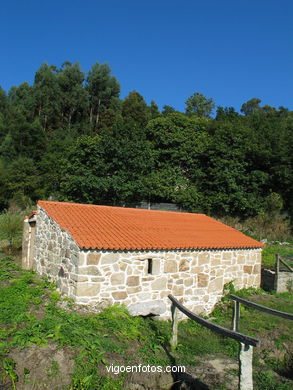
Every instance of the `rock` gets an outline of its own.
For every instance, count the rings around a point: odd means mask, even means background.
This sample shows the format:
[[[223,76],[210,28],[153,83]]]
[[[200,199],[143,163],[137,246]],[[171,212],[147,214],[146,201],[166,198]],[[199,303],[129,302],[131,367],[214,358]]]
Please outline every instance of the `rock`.
[[[166,305],[163,301],[159,300],[152,300],[154,301],[140,302],[128,305],[128,310],[131,315],[135,316],[140,315],[144,316],[152,314],[153,315],[158,315],[163,314],[166,310]]]

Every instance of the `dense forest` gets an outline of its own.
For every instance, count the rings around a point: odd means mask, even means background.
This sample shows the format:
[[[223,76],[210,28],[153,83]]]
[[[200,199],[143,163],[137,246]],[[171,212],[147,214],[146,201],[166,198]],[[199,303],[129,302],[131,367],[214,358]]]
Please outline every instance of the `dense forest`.
[[[120,86],[107,64],[94,64],[86,74],[77,63],[65,62],[60,68],[45,63],[36,71],[33,86],[26,83],[11,87],[7,95],[0,87],[0,211],[6,209],[13,203],[22,209],[39,199],[65,200],[88,203],[118,205],[131,205],[141,202],[174,202],[187,211],[202,212],[219,217],[227,215],[243,218],[252,217],[275,208],[292,217],[293,208],[293,132],[293,112],[282,106],[278,108],[265,105],[257,98],[244,102],[239,113],[232,107],[216,107],[214,100],[196,92],[185,101],[186,108],[184,113],[176,111],[173,107],[165,105],[161,112],[153,100],[149,106],[138,92],[134,91],[124,98],[120,99]]]

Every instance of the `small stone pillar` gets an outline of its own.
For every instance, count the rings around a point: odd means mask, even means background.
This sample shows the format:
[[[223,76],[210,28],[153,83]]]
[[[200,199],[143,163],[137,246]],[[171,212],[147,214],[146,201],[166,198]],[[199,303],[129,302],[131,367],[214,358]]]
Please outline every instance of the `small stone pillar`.
[[[30,221],[28,217],[25,217],[23,225],[22,251],[22,268],[25,269],[33,269],[34,244],[35,240],[35,227],[36,223],[35,220],[31,221]]]
[[[247,344],[241,343],[240,342],[239,355],[239,390],[253,390],[253,372],[252,368],[253,350],[253,346]]]

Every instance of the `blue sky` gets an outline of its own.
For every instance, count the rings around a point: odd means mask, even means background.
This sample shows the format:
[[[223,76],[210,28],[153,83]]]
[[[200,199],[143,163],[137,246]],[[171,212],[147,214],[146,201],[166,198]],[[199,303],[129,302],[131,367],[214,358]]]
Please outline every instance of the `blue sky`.
[[[48,1],[32,0],[2,0],[0,4],[0,86],[6,90],[25,81],[32,83],[35,71],[45,62],[59,66],[67,60],[73,62],[78,61],[85,72],[96,62],[108,63],[121,85],[121,97],[125,97],[131,90],[136,90],[143,95],[148,103],[153,99],[161,107],[166,104],[184,111],[186,99],[195,92],[200,92],[215,100],[216,105],[233,106],[239,110],[243,102],[257,96],[263,103],[278,107],[282,105],[293,110],[293,4],[292,0],[248,0],[244,2],[235,0],[178,1],[173,0],[141,1],[126,0],[122,1],[114,0],[108,2],[96,0],[52,0]]]

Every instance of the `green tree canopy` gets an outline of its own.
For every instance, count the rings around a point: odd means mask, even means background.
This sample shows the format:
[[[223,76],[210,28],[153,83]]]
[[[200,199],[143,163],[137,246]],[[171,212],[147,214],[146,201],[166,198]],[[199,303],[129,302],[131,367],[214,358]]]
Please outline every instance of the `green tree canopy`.
[[[213,99],[205,97],[204,95],[198,92],[192,95],[187,99],[185,103],[186,105],[186,113],[189,115],[194,115],[200,117],[209,117],[212,113],[213,110],[215,106]]]

